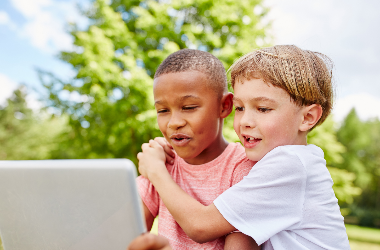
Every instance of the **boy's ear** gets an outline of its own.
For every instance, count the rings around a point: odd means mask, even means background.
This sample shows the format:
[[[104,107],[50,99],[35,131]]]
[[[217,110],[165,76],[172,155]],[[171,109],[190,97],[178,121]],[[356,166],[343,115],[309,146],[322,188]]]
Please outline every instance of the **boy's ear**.
[[[304,107],[303,114],[303,118],[299,128],[300,131],[307,131],[314,127],[314,125],[318,122],[321,117],[323,112],[322,107],[318,104],[314,104]]]
[[[233,94],[229,92],[225,94],[224,94],[222,98],[220,104],[221,102],[221,107],[220,116],[221,118],[225,118],[232,112],[233,104],[232,97],[233,99]]]

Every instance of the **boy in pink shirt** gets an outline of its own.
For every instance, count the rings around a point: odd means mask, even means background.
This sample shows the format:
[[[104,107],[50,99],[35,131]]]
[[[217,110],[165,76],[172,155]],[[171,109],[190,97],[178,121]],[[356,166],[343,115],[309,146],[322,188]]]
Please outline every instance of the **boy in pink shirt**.
[[[196,50],[185,49],[172,54],[162,62],[155,74],[153,90],[158,125],[163,135],[176,152],[171,165],[167,164],[167,168],[172,178],[184,191],[204,205],[210,205],[220,194],[239,181],[248,174],[254,163],[246,158],[244,148],[238,143],[228,143],[223,137],[222,133],[223,121],[232,111],[232,94],[227,92],[227,84],[225,70],[221,62],[210,53]],[[251,238],[240,233],[232,233],[209,242],[201,242],[193,236],[199,232],[183,231],[163,203],[153,186],[148,179],[140,176],[137,181],[143,204],[147,226],[150,231],[155,216],[159,215],[158,233],[168,239],[173,249],[230,249],[239,245],[241,249],[259,249],[257,245]]]

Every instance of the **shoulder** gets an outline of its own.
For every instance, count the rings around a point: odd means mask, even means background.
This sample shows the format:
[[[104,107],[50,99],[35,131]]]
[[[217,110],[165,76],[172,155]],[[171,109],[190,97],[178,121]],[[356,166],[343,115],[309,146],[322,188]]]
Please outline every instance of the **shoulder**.
[[[228,159],[238,165],[243,163],[247,163],[253,165],[255,162],[252,161],[247,158],[246,155],[244,147],[238,142],[234,142],[236,143],[230,143],[227,149],[228,151],[224,158]]]
[[[137,177],[136,180],[138,186],[141,187],[146,187],[150,185],[151,185],[150,181],[146,178],[141,175]]]
[[[267,165],[277,165],[275,166],[292,165],[296,164],[298,165],[303,163],[299,160],[299,156],[297,152],[297,148],[292,145],[287,145],[285,146],[279,146],[275,148],[266,154],[258,163],[260,165],[264,164]]]
[[[284,162],[286,164],[282,164],[292,168],[302,168],[306,171],[312,167],[326,167],[326,162],[324,158],[324,153],[322,149],[314,145],[310,144],[308,145],[291,145],[281,146],[276,148],[267,154],[263,159],[267,157],[272,159],[266,159],[266,161]]]
[[[246,156],[245,150],[243,146],[239,143],[231,143],[230,146],[231,150],[228,156],[228,160],[224,161],[229,165],[228,168],[232,169],[231,176],[231,186],[239,182],[246,176],[247,176],[256,162],[249,160]]]
[[[274,178],[284,178],[297,179],[299,180],[307,178],[307,169],[308,163],[308,159],[311,155],[310,151],[307,146],[297,145],[287,145],[285,146],[280,146],[275,148],[266,154],[252,169],[256,174],[258,176]]]
[[[249,160],[246,155],[244,147],[239,143],[230,143],[228,148],[229,150],[228,154],[226,154],[224,158],[223,163],[228,166],[229,169],[233,169],[234,175],[240,175],[242,176],[237,179],[239,179],[248,174],[249,172],[256,163],[256,162]]]
[[[318,147],[314,145],[310,144],[311,145],[291,145],[279,146],[275,148],[266,154],[259,162],[279,162],[284,161],[284,163],[289,162],[293,162],[291,163],[297,162],[303,165],[306,163],[304,161],[310,158],[324,159],[324,154],[322,150]]]

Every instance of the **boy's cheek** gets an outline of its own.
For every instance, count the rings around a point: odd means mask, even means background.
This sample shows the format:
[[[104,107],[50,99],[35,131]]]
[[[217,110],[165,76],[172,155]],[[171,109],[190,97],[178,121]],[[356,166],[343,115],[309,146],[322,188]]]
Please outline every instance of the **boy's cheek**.
[[[240,136],[240,121],[235,115],[233,126],[235,131],[238,136]]]
[[[159,129],[165,138],[168,139],[166,135],[166,130],[167,124],[164,120],[157,117],[157,122]]]

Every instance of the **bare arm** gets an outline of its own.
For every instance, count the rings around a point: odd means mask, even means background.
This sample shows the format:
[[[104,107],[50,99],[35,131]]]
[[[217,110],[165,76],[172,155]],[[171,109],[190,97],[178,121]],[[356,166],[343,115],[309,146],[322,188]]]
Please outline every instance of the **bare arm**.
[[[156,142],[150,140],[150,144],[145,144],[142,146],[143,152],[138,154],[139,164],[139,170],[142,175],[150,180],[159,194],[162,200],[176,221],[190,238],[199,243],[210,241],[227,234],[235,229],[220,213],[214,205],[204,206],[181,189],[173,180],[167,170],[165,164],[165,154],[161,146]]]
[[[143,201],[143,207],[146,223],[147,230],[150,231],[152,227],[154,220],[154,218],[152,214]]]
[[[234,233],[232,233],[228,235],[227,236],[225,242],[224,250],[260,250],[261,248],[262,247],[258,246],[254,239],[242,233],[238,232]]]

